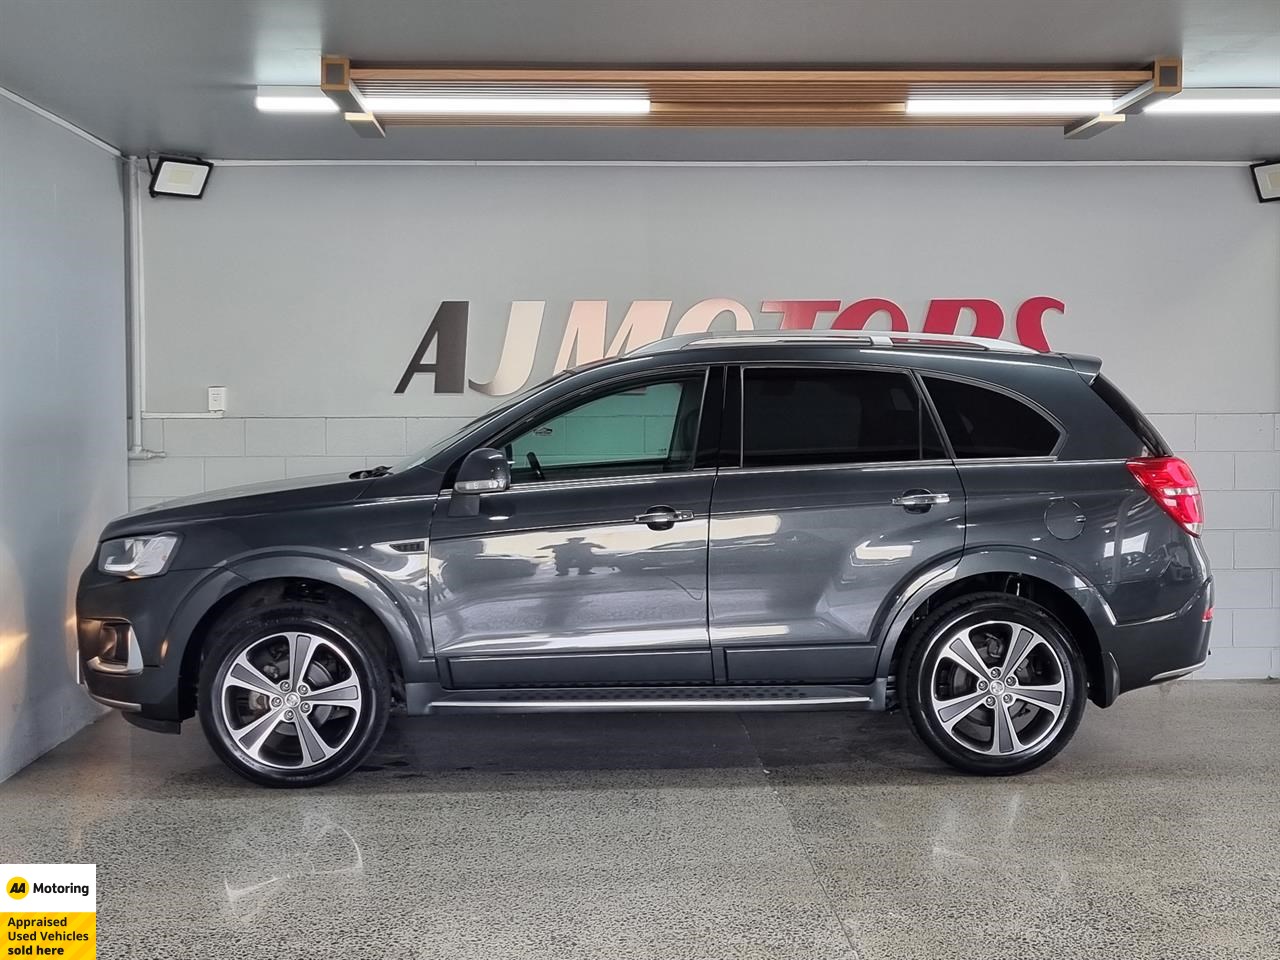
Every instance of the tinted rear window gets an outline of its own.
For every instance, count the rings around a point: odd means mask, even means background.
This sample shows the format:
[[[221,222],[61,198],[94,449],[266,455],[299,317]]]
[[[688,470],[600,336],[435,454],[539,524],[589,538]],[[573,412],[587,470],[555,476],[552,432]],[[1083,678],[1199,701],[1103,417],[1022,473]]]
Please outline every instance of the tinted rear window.
[[[1103,376],[1097,375],[1091,384],[1091,388],[1126,425],[1134,435],[1141,447],[1133,451],[1133,456],[1166,456],[1171,453],[1170,449],[1150,422],[1119,389]]]
[[[1026,403],[999,391],[964,382],[925,376],[924,380],[957,457],[961,459],[1048,456],[1056,448],[1060,434],[1058,428],[1045,417]]]
[[[743,375],[743,466],[764,466],[914,461],[945,456],[931,420],[926,416],[912,380],[904,373],[857,370],[746,369]]]

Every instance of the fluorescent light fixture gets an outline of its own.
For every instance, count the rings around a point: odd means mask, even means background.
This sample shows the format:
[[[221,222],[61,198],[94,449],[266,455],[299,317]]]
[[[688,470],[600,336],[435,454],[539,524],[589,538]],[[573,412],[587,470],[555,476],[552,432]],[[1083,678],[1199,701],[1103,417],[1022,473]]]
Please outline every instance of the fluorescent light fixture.
[[[205,190],[213,165],[209,162],[197,158],[165,156],[161,155],[155,159],[149,189],[151,197],[167,196],[197,199],[201,198]]]
[[[1062,116],[1077,117],[1112,112],[1113,100],[1106,98],[975,98],[954,99],[933,98],[909,98],[906,103],[906,115],[927,116]]]
[[[1280,114],[1280,88],[1185,88],[1181,93],[1153,103],[1144,109],[1144,113],[1159,114],[1203,115],[1239,115]]]
[[[259,111],[273,113],[299,113],[304,114],[337,112],[340,108],[317,86],[258,86],[255,105]]]
[[[400,97],[370,96],[365,98],[368,109],[377,116],[412,115],[467,116],[620,116],[649,114],[651,105],[648,97],[494,96],[422,96]]]

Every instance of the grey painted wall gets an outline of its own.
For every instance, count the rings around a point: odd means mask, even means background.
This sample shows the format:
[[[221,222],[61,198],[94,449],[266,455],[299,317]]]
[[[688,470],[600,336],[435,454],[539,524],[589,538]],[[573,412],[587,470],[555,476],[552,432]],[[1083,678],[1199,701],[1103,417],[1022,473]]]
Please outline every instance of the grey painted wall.
[[[156,411],[205,410],[205,386],[225,383],[235,415],[290,417],[428,416],[471,415],[485,407],[484,395],[434,396],[427,379],[398,397],[392,389],[442,299],[471,301],[470,377],[489,380],[513,299],[547,302],[536,375],[550,373],[571,300],[608,299],[614,329],[633,299],[671,299],[673,319],[703,298],[734,298],[758,313],[762,300],[794,297],[896,300],[916,327],[930,297],[985,297],[1011,309],[1029,296],[1055,296],[1066,302],[1066,314],[1046,324],[1053,347],[1104,354],[1110,369],[1149,410],[1251,413],[1279,409],[1280,217],[1256,201],[1246,171],[1236,168],[1122,167],[293,167],[218,168],[203,202],[153,200],[146,204],[147,407]],[[1231,367],[1230,381],[1204,373]]]
[[[1191,459],[1207,492],[1208,543],[1220,586],[1210,676],[1280,676],[1280,211],[1256,203],[1245,169],[1231,167],[812,167],[280,166],[218,168],[203,202],[153,201],[145,205],[147,409],[156,413],[204,410],[207,385],[227,385],[228,411],[224,420],[151,419],[144,440],[166,458],[131,464],[130,495],[135,504],[261,479],[352,469],[391,461],[495,402],[481,390],[437,395],[431,374],[415,377],[402,395],[393,389],[443,299],[469,301],[467,376],[484,384],[496,375],[513,301],[541,303],[542,322],[529,378],[538,380],[554,369],[573,301],[608,300],[608,347],[633,300],[671,300],[667,332],[699,301],[733,298],[756,326],[778,326],[779,316],[761,309],[764,300],[889,298],[918,330],[934,298],[987,298],[1000,304],[1010,338],[1018,305],[1037,295],[1060,299],[1066,312],[1049,312],[1044,327],[1053,348],[1102,355],[1108,372],[1159,422],[1173,445]]]
[[[100,712],[76,684],[73,607],[76,579],[92,553],[101,525],[126,504],[123,205],[116,158],[6,99],[0,99],[0,780],[66,738]]]

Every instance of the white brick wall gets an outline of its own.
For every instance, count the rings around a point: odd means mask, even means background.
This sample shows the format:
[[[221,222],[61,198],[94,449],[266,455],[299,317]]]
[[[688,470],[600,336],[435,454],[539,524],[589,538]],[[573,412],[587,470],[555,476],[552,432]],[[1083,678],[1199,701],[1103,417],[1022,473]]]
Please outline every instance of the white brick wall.
[[[1275,419],[1273,414],[1215,414],[1196,416],[1196,451],[1223,451],[1270,450],[1275,448]]]
[[[406,454],[406,427],[404,418],[335,418],[326,420],[326,453],[331,455],[382,456],[401,458]]]
[[[166,453],[171,456],[196,456],[243,457],[245,453],[245,421],[240,419],[172,419],[163,421],[163,439]]]
[[[1198,677],[1280,677],[1280,414],[1158,415],[1151,418],[1171,446],[1192,464],[1205,497],[1207,528],[1203,539],[1214,570],[1216,591],[1210,662]]]
[[[1212,656],[1201,677],[1280,677],[1280,414],[1260,414],[1164,414],[1150,417],[1170,445],[1192,464],[1205,495],[1208,526],[1203,539],[1214,568],[1216,587]],[[150,449],[165,451],[164,458],[130,462],[130,502],[134,509],[170,498],[251,482],[350,471],[396,460],[457,429],[466,418],[325,418],[307,417],[204,420],[149,420],[144,423],[144,441]]]
[[[326,421],[322,418],[296,418],[290,419],[260,418],[245,420],[246,454],[252,456],[323,456],[326,452]]]
[[[161,458],[130,462],[130,506],[136,509],[162,500],[251,483],[329,473],[344,473],[401,460],[406,454],[456,430],[467,418],[452,417],[432,418],[225,418],[219,419],[148,419],[144,421],[144,447],[165,454]]]

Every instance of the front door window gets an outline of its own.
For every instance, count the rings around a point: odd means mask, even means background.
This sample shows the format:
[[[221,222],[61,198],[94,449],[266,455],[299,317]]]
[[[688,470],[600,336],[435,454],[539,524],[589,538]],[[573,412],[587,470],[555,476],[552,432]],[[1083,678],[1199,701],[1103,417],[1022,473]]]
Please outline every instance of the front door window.
[[[598,396],[542,420],[520,432],[506,444],[514,483],[569,479],[576,480],[680,472],[692,469],[704,375],[697,375],[633,385],[602,396]]]

